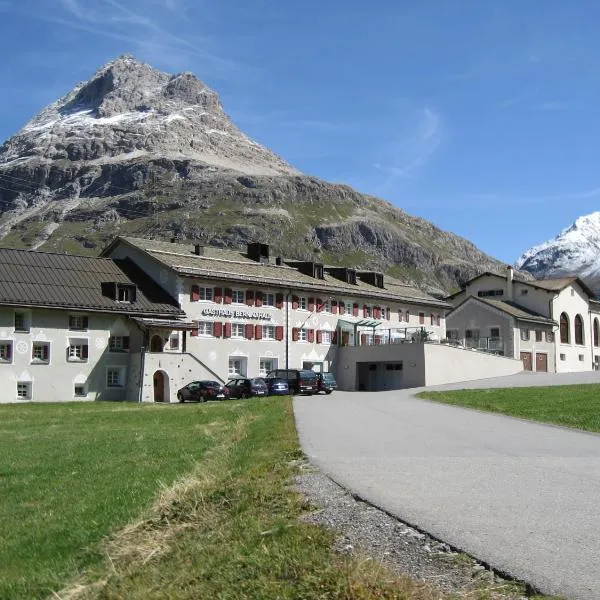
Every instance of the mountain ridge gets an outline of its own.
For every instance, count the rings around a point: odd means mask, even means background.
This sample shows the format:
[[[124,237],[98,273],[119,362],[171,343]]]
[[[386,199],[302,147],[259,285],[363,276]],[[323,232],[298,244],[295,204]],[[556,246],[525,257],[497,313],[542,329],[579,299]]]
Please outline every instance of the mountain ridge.
[[[290,257],[383,270],[438,295],[455,290],[461,283],[482,270],[503,271],[505,265],[481,252],[472,243],[373,196],[305,174],[243,133],[226,114],[218,95],[190,72],[168,75],[130,56],[122,56],[99,69],[90,79],[44,109],[0,147],[0,236],[3,245],[92,253],[96,253],[116,234],[187,240],[239,248],[249,241],[264,241]]]

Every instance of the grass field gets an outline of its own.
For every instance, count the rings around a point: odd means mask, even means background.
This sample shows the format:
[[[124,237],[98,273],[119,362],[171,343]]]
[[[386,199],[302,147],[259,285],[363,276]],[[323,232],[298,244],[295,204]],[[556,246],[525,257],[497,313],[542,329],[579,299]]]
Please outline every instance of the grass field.
[[[433,600],[445,597],[424,585],[392,576],[375,562],[342,557],[331,550],[333,534],[298,519],[308,508],[290,486],[300,453],[289,398],[251,401],[168,406],[105,403],[50,405],[0,405],[0,532],[0,599],[75,598],[136,599],[320,598]]]
[[[494,389],[463,390],[443,392],[422,392],[417,396],[441,402],[486,411],[494,412],[526,419],[565,426],[600,433],[600,384],[583,385]]]

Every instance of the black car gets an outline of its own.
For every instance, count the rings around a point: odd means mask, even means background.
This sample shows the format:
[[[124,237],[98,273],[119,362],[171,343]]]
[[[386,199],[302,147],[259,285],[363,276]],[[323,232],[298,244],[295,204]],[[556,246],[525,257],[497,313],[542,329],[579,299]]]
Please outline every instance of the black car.
[[[290,393],[296,394],[303,393],[310,395],[318,392],[317,374],[313,370],[290,369],[277,369],[267,373],[267,378],[278,378],[286,380],[288,383]]]
[[[325,372],[321,373],[317,373],[318,387],[318,391],[327,394],[331,394],[337,387],[337,383],[333,374],[329,372]]]
[[[205,380],[201,381],[193,381],[177,391],[177,397],[179,402],[194,401],[204,402],[208,400],[220,400],[225,398],[226,394],[221,384],[215,381]]]
[[[263,378],[236,378],[230,380],[225,384],[225,388],[228,393],[228,397],[233,398],[248,398],[254,396],[268,396],[268,387]]]
[[[269,391],[269,395],[289,395],[289,388],[288,381],[284,379],[275,377],[266,377],[265,380]]]

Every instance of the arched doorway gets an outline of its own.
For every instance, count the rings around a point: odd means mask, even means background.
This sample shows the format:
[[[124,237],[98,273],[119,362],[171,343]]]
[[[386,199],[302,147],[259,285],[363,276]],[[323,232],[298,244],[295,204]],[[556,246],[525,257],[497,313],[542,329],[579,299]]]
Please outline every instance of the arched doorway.
[[[155,371],[153,378],[154,400],[156,402],[170,402],[169,383],[169,379],[166,373],[162,371]]]
[[[163,340],[161,336],[159,335],[155,335],[151,338],[150,347],[150,351],[153,352],[163,352],[164,346]]]

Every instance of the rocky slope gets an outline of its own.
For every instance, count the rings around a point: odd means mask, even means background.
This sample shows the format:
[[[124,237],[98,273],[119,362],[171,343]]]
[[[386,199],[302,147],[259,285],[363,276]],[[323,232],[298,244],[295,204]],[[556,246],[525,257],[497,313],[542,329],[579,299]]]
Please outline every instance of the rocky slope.
[[[226,115],[217,94],[191,73],[168,75],[125,55],[103,67],[91,79],[43,110],[0,148],[0,236],[3,245],[94,253],[116,234],[185,239],[236,247],[250,240],[262,240],[273,245],[277,253],[299,258],[315,257],[327,263],[352,264],[380,269],[439,293],[455,289],[460,282],[482,270],[500,270],[503,266],[477,249],[473,244],[372,196],[360,194],[348,186],[332,184],[300,173],[285,161],[241,132]]]
[[[571,225],[554,238],[528,250],[518,259],[515,266],[531,273],[537,278],[549,278],[570,275],[579,275],[598,295],[600,291],[600,212],[595,212],[579,218]]]

